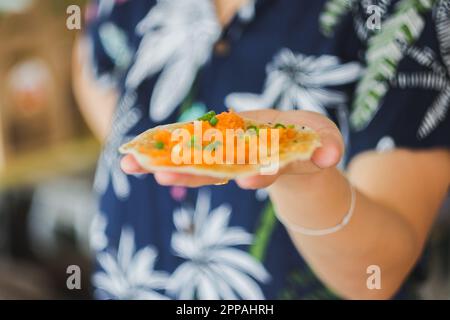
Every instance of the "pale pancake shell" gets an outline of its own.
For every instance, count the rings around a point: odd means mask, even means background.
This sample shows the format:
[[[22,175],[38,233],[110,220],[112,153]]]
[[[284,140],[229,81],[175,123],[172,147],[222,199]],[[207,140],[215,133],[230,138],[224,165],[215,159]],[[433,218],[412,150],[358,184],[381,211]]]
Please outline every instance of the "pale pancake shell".
[[[191,165],[167,166],[155,165],[149,155],[139,152],[138,147],[142,142],[145,139],[157,130],[164,129],[168,129],[173,130],[192,122],[192,121],[187,122],[164,125],[152,128],[144,132],[129,142],[120,147],[119,151],[125,155],[130,154],[134,156],[136,160],[142,168],[150,172],[168,172],[181,173],[213,177],[221,179],[233,179],[257,175],[261,174],[262,164],[247,164],[243,165],[229,164],[214,164],[213,168],[206,165]],[[306,150],[301,152],[297,150],[279,155],[279,169],[294,161],[305,161],[310,159],[317,148],[321,146],[320,140],[318,134],[311,129],[301,125],[295,125],[295,129],[298,131],[308,132],[313,134],[312,140],[302,143]],[[247,128],[250,124],[257,126],[269,124],[243,118]]]

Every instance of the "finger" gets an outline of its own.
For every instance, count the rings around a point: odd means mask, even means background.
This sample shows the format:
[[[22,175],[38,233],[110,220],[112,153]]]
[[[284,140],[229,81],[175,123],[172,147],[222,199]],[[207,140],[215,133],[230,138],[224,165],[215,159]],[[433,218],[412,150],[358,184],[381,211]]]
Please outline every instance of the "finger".
[[[186,174],[175,173],[169,172],[156,172],[154,175],[155,179],[160,185],[165,186],[181,186],[193,188],[199,187],[207,185],[212,185],[222,183],[225,179],[219,179],[211,177]]]
[[[150,172],[144,169],[143,169],[132,155],[126,155],[121,161],[120,165],[122,170],[126,173],[129,174],[141,174],[148,173]]]
[[[326,127],[318,131],[321,139],[322,146],[315,151],[311,159],[314,164],[323,169],[335,166],[339,163],[344,151],[343,140],[338,129],[334,127]]]
[[[244,178],[236,179],[236,184],[243,189],[248,189],[253,190],[258,189],[262,189],[267,187],[274,183],[277,179],[279,175],[277,174],[273,174],[275,175],[261,175],[248,177]]]
[[[267,123],[273,123],[275,124],[277,119],[279,118],[281,113],[279,110],[273,109],[262,109],[258,110],[250,111],[239,112],[239,115],[248,119],[250,119]]]
[[[299,160],[291,163],[281,170],[281,174],[286,175],[301,175],[315,173],[321,170],[320,166],[319,168],[312,160],[305,161],[303,160]]]
[[[312,157],[311,162],[319,168],[328,168],[334,166],[339,163],[344,151],[343,139],[341,134],[335,123],[328,118],[316,112],[302,111],[289,111],[280,113],[278,120],[293,121],[299,124],[304,125],[313,129],[319,134],[322,146],[315,151]]]

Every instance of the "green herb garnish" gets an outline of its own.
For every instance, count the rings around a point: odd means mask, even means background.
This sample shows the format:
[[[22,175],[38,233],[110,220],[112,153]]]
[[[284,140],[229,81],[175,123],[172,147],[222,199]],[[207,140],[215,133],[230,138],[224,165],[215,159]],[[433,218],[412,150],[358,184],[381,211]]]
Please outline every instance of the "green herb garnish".
[[[164,143],[161,141],[157,141],[154,146],[155,146],[156,149],[160,150],[164,149]]]
[[[286,128],[283,124],[279,123],[277,123],[274,128],[277,128],[275,129],[280,128],[286,129],[284,128]]]
[[[215,116],[213,116],[209,121],[209,122],[212,126],[216,126],[219,121],[219,119]]]
[[[247,130],[247,131],[252,130],[256,132],[257,135],[259,132],[259,128],[255,127],[257,126],[252,125],[248,127]]]
[[[210,121],[214,116],[215,118],[216,113],[214,111],[210,111],[208,112],[202,116],[197,119],[197,120],[202,121]]]

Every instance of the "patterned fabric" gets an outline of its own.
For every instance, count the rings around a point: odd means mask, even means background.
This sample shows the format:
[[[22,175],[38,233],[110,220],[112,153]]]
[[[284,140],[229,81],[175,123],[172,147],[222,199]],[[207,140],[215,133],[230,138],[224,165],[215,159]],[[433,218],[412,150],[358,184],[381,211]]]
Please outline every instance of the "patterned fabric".
[[[396,147],[422,148],[450,146],[450,124],[448,113],[450,98],[450,27],[449,1],[388,1],[356,1],[262,0],[249,1],[223,31],[217,21],[212,0],[105,0],[92,4],[88,35],[95,75],[109,85],[115,86],[121,95],[114,118],[112,130],[99,163],[94,187],[100,196],[100,213],[92,227],[92,247],[97,253],[97,267],[93,279],[98,299],[332,299],[338,298],[322,285],[298,253],[284,228],[278,223],[265,190],[243,191],[234,184],[193,189],[158,186],[152,176],[126,176],[119,168],[118,146],[151,126],[195,118],[209,108],[221,113],[229,106],[239,110],[260,108],[301,109],[321,112],[336,121],[344,135],[347,146],[346,162],[362,151],[374,149],[384,152]],[[367,8],[371,3],[381,6],[381,22],[390,31],[368,31],[364,24],[369,19]],[[413,273],[398,297],[410,297],[415,293],[410,289],[415,277]]]

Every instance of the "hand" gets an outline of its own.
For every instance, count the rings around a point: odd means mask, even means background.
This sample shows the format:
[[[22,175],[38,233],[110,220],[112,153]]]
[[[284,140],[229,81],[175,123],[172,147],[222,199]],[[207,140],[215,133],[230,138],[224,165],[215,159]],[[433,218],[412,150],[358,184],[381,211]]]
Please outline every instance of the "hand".
[[[319,172],[323,169],[333,167],[338,164],[342,156],[344,148],[342,136],[334,123],[326,117],[318,113],[305,111],[280,111],[271,109],[253,111],[238,113],[247,118],[262,122],[283,123],[288,123],[304,125],[313,129],[320,135],[322,146],[315,151],[310,161],[300,161],[294,162],[283,168],[276,175],[259,175],[235,180],[242,189],[256,189],[265,188],[273,184],[281,175],[292,174],[310,174]],[[215,184],[223,182],[223,180],[211,177],[165,172],[154,172],[155,180],[161,185],[166,186],[176,186],[197,187]],[[122,170],[128,174],[135,174],[152,173],[142,169],[132,155],[127,155],[122,159],[121,164]]]

